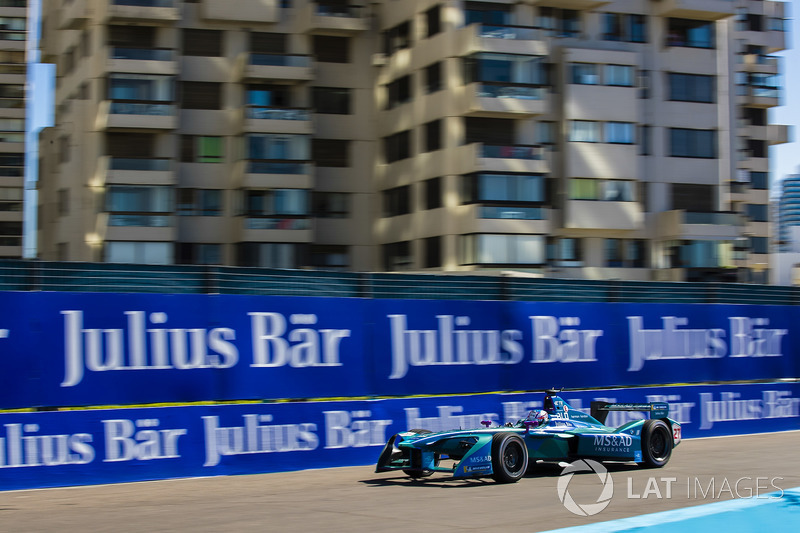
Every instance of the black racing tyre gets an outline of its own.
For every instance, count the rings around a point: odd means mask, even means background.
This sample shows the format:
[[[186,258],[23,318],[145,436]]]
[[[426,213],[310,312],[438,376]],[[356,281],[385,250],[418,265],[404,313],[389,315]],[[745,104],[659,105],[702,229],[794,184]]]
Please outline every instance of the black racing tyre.
[[[491,454],[493,473],[492,478],[499,483],[513,483],[518,481],[523,477],[526,472],[528,463],[528,453],[527,448],[522,438],[514,433],[506,432],[494,434],[492,441]]]
[[[664,421],[656,419],[649,419],[644,422],[641,437],[643,460],[644,464],[648,467],[653,468],[663,467],[669,461],[673,447],[673,437],[668,425]]]
[[[408,476],[414,479],[417,479],[430,476],[434,473],[432,470],[416,470],[404,469],[403,472]],[[409,432],[419,434],[426,434],[433,433],[429,430],[425,429],[412,429],[407,431]],[[438,466],[439,460],[439,455],[435,453],[434,460],[434,464]]]

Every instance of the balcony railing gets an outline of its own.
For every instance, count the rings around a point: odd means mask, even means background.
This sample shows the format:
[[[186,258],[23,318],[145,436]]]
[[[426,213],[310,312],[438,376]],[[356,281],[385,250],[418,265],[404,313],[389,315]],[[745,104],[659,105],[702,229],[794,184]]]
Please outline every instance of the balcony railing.
[[[111,59],[153,61],[171,61],[174,57],[174,51],[170,49],[158,49],[114,47],[111,50]]]
[[[500,219],[523,220],[546,220],[546,211],[540,207],[511,207],[489,206],[481,206],[479,213],[479,218],[486,219]]]
[[[351,18],[360,18],[366,13],[366,9],[364,6],[356,5],[329,5],[317,4],[314,10],[314,14],[318,16],[327,16]]]
[[[260,174],[292,174],[301,175],[309,173],[309,165],[305,162],[283,161],[254,161],[250,160],[247,165],[247,173]]]
[[[131,6],[146,7],[175,7],[175,0],[113,0],[113,5]]]
[[[545,149],[539,145],[499,145],[483,144],[480,153],[480,157],[487,158],[524,159],[525,160],[540,160],[544,159]]]
[[[685,212],[683,215],[683,224],[712,225],[743,226],[744,222],[742,216],[736,213],[706,212]]]
[[[546,97],[547,91],[546,87],[536,86],[511,84],[495,82],[481,82],[478,96],[482,97],[497,98],[510,98],[532,100],[541,100]]]
[[[109,165],[109,170],[152,171],[168,171],[170,168],[170,159],[162,158],[125,158],[111,157]]]
[[[310,56],[304,55],[273,54],[257,53],[251,53],[249,57],[249,64],[257,66],[274,66],[297,67],[309,67],[311,63]]]
[[[306,218],[291,218],[247,217],[245,223],[245,228],[255,230],[306,230],[311,228],[310,220]]]
[[[168,227],[172,226],[172,217],[168,215],[132,214],[116,213],[109,213],[108,225],[116,227]]]
[[[294,109],[254,106],[247,106],[246,111],[246,117],[252,119],[283,120],[287,120],[306,121],[310,119],[310,115],[307,109]]]
[[[171,104],[141,103],[135,102],[121,102],[115,101],[111,103],[110,110],[110,114],[135,115],[158,116],[171,116],[175,114],[175,106]]]
[[[480,37],[487,38],[491,38],[517,40],[538,40],[542,38],[542,33],[540,29],[536,27],[501,25],[493,25],[481,24],[479,31]]]

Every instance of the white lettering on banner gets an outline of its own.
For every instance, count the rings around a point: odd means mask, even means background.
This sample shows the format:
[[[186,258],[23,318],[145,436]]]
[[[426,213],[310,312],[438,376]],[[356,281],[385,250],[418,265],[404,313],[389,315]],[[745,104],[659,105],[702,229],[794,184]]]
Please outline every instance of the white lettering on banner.
[[[178,437],[188,434],[186,429],[156,429],[160,424],[159,419],[139,419],[135,421],[124,419],[103,420],[105,439],[105,455],[104,462],[119,462],[135,460],[145,460],[179,458],[178,447]]]
[[[437,406],[438,412],[438,416],[430,417],[420,417],[420,408],[405,408],[406,418],[406,427],[413,428],[427,429],[433,431],[445,431],[457,429],[472,428],[476,428],[481,427],[481,421],[488,420],[496,424],[499,419],[498,414],[494,413],[468,414],[459,414],[463,410],[463,406]]]
[[[523,348],[519,341],[523,334],[518,330],[472,330],[455,328],[469,326],[472,320],[467,316],[437,315],[437,329],[427,330],[407,330],[407,314],[387,315],[390,321],[393,365],[390,379],[399,379],[405,377],[409,366],[487,365],[506,364],[517,364],[523,360]]]
[[[279,312],[253,312],[248,314],[251,318],[253,353],[252,367],[279,367],[287,365],[294,367],[331,367],[342,366],[339,350],[342,339],[350,337],[351,329],[329,329],[295,328],[289,332],[288,338],[283,338],[287,331],[287,319]],[[294,325],[307,325],[316,323],[317,317],[313,315],[291,315],[288,321]]]
[[[533,333],[533,353],[532,362],[538,363],[561,362],[582,362],[597,361],[595,353],[595,346],[598,338],[604,334],[603,330],[581,329],[568,329],[563,326],[580,326],[580,317],[530,316]]]
[[[338,410],[336,411],[324,411],[326,431],[326,440],[325,449],[333,449],[355,447],[384,446],[387,440],[385,432],[386,427],[392,424],[393,420],[368,420],[373,414],[368,410],[350,411]]]
[[[700,429],[710,429],[715,422],[720,422],[800,417],[800,398],[793,398],[790,392],[786,391],[764,390],[760,399],[740,399],[741,394],[732,392],[720,392],[720,400],[713,400],[713,393],[700,393],[701,420]]]
[[[543,405],[543,401],[539,400],[534,401],[520,402],[502,402],[503,410],[503,417],[504,423],[513,423],[523,418],[525,418],[530,411],[535,410],[542,409]]]
[[[721,328],[700,329],[680,328],[689,324],[686,317],[662,316],[663,329],[644,329],[642,316],[628,316],[630,348],[630,360],[628,371],[640,371],[646,361],[674,359],[724,358],[728,352],[728,343],[724,340],[727,332]],[[729,317],[731,350],[729,357],[782,357],[781,340],[789,330],[759,327],[769,325],[769,318]]]
[[[96,329],[83,327],[83,312],[78,310],[60,311],[64,318],[65,364],[65,375],[62,387],[76,386],[83,379],[84,369],[95,372],[125,370],[162,369],[230,368],[236,364],[239,356],[237,348],[232,342],[235,338],[235,330],[228,328],[216,328],[209,330],[202,328],[146,328],[145,311],[125,311],[128,327],[116,329]],[[149,315],[150,324],[165,324],[168,316],[160,311]],[[125,347],[127,343],[127,359]]]
[[[0,468],[72,465],[88,464],[93,461],[95,454],[94,448],[90,445],[93,435],[86,433],[47,435],[37,435],[40,429],[38,424],[24,424],[14,423],[4,425],[5,431],[5,437],[0,437]]]
[[[217,466],[222,456],[315,450],[319,444],[319,439],[316,433],[317,427],[314,423],[264,425],[274,419],[271,414],[245,414],[243,426],[221,427],[218,416],[203,416],[206,452],[205,467]]]

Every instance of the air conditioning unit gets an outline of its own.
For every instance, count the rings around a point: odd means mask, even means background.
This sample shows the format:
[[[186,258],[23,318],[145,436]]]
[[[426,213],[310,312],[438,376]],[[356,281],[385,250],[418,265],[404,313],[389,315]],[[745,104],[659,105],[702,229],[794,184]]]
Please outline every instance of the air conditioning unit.
[[[387,62],[387,58],[385,54],[381,53],[375,53],[372,57],[372,65],[378,67],[384,66]]]

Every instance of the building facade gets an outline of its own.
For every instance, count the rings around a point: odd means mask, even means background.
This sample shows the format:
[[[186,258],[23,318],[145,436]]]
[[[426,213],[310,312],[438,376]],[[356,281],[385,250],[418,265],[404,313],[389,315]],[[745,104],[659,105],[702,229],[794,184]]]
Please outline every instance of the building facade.
[[[784,2],[745,0],[527,0],[523,1],[387,0],[352,6],[347,0],[52,0],[44,5],[42,61],[57,63],[56,119],[41,135],[39,247],[42,260],[209,264],[374,271],[520,271],[555,277],[685,280],[765,281],[768,267],[768,146],[788,140],[787,126],[768,124],[767,110],[780,104],[780,65],[773,53],[785,48]]]
[[[25,92],[27,75],[26,54],[27,26],[27,0],[0,0],[0,258],[21,258],[23,254],[23,213],[26,103]]]

